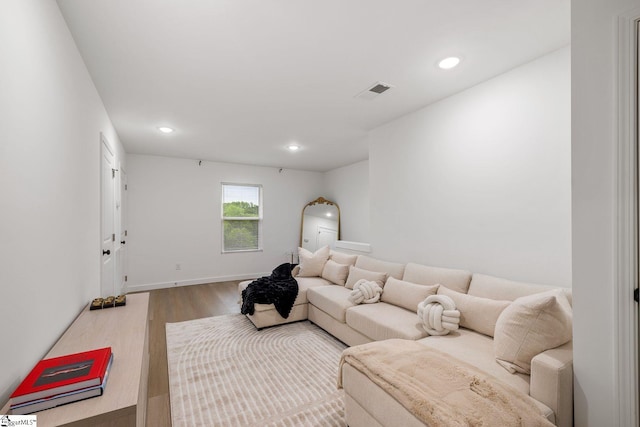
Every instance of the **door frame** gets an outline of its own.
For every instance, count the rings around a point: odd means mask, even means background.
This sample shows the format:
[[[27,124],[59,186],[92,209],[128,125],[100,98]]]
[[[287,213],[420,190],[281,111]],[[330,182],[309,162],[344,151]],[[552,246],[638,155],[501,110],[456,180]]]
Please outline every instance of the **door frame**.
[[[119,225],[119,234],[117,240],[120,266],[119,266],[122,276],[117,283],[120,288],[117,293],[127,293],[128,265],[128,247],[126,246],[126,242],[128,235],[128,200],[127,196],[128,186],[128,177],[125,166],[118,160],[119,175],[120,177],[119,181],[120,203],[119,214],[120,212]],[[121,243],[125,240],[125,244]]]
[[[104,180],[102,160],[103,150],[108,149],[113,156],[113,162],[112,169],[113,171],[117,163],[117,157],[115,149],[103,133],[100,131],[99,146],[99,150],[100,162],[99,166],[100,176],[99,184],[100,206],[100,229],[99,234],[100,246],[100,250],[98,254],[100,261],[100,280],[99,287],[101,297],[106,291],[107,286],[103,283],[104,275],[104,264],[102,252],[103,247],[104,211],[103,178]],[[112,248],[113,253],[112,258],[113,280],[109,288],[111,289],[107,294],[112,295],[116,292],[116,285],[117,260],[115,242],[114,240]],[[113,195],[112,193],[113,206],[110,208],[113,209],[112,217],[113,223],[113,232],[116,233],[116,220],[115,216],[116,212],[115,205],[115,186],[112,186]]]
[[[638,313],[638,304],[633,301],[633,292],[638,286],[638,241],[639,203],[638,184],[639,171],[638,164],[638,98],[638,48],[638,34],[640,22],[640,9],[635,9],[618,18],[618,111],[616,206],[616,241],[614,247],[615,253],[614,302],[616,309],[614,341],[615,385],[615,399],[618,403],[616,425],[638,425],[639,418],[638,346],[639,342]]]

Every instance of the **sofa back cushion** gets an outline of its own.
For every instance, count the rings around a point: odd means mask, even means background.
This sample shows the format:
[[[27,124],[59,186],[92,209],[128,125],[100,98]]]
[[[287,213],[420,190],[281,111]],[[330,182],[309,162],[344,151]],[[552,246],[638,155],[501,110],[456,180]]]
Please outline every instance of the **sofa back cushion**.
[[[358,256],[332,250],[330,250],[330,256],[329,258],[337,263],[347,265],[355,265]]]
[[[569,304],[572,304],[572,296],[571,289],[567,288],[560,288],[551,286],[534,284],[519,282],[482,274],[474,274],[467,294],[487,298],[513,301],[521,297],[544,292],[556,289],[561,289],[567,298]]]
[[[492,299],[473,296],[455,291],[444,286],[440,286],[437,292],[438,295],[445,295],[451,298],[460,312],[460,326],[493,337],[497,320],[504,309],[512,303],[509,301]]]
[[[349,272],[349,265],[344,264],[340,264],[330,259],[326,263],[324,267],[322,272],[321,277],[335,284],[339,285],[344,286]]]
[[[413,283],[425,285],[431,285],[440,284],[459,292],[466,293],[470,284],[472,273],[464,270],[451,269],[427,266],[414,263],[408,263],[405,268],[402,280]]]
[[[425,285],[412,283],[405,281],[399,280],[393,277],[388,277],[381,297],[381,301],[401,307],[411,311],[416,312],[419,303],[431,295],[435,295],[438,289],[439,285]]]
[[[364,255],[359,255],[355,264],[355,267],[366,270],[387,273],[388,276],[397,278],[398,279],[402,279],[405,266],[404,264],[390,262],[378,260]]]
[[[380,287],[383,287],[386,281],[387,277],[387,273],[381,272],[371,271],[352,266],[349,266],[349,273],[345,285],[348,289],[353,289],[355,283],[362,279],[369,281],[373,281],[377,283]]]
[[[497,362],[510,372],[530,373],[532,358],[542,352],[567,343],[572,339],[572,309],[564,293],[559,289],[548,291],[518,298],[503,311],[499,317],[495,328],[494,351]]]

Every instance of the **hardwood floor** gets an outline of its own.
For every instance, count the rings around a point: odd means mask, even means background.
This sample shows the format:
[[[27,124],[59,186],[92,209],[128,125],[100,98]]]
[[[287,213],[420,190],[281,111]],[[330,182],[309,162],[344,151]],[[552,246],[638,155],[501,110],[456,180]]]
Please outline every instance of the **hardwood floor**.
[[[171,427],[165,328],[165,323],[177,322],[232,313],[239,313],[240,307],[238,303],[237,281],[206,284],[172,288],[151,291],[149,303],[149,354],[150,358],[149,369],[147,419],[146,423],[147,427]]]

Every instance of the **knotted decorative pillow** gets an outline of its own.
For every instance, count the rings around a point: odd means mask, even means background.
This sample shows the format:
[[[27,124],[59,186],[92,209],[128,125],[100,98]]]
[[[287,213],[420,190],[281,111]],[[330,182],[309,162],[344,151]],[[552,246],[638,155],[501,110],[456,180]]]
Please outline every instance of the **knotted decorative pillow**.
[[[460,313],[456,308],[454,301],[449,297],[445,295],[431,295],[418,304],[418,308],[417,315],[422,322],[425,330],[430,335],[447,335],[450,331],[458,329],[460,321]]]
[[[350,294],[348,298],[349,301],[355,304],[366,303],[374,303],[378,302],[383,291],[382,287],[378,285],[378,283],[374,281],[370,281],[363,279],[359,279],[354,285],[353,289]]]

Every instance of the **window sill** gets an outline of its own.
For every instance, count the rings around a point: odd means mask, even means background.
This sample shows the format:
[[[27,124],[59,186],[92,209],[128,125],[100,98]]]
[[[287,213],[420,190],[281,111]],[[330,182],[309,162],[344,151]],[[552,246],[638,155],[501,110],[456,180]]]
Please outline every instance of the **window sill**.
[[[262,252],[263,252],[263,249],[248,249],[246,250],[232,250],[224,251],[226,250],[221,251],[222,254],[226,254],[243,253]]]

